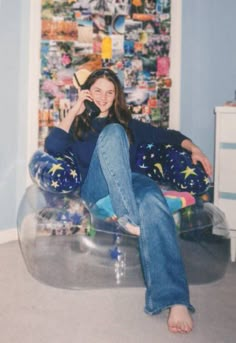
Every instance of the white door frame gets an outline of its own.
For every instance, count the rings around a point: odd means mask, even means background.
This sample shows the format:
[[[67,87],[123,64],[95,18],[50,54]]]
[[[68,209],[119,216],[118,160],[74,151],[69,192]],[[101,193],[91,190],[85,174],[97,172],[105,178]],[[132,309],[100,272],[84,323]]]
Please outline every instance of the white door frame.
[[[172,80],[172,86],[170,90],[170,110],[169,127],[173,129],[180,130],[180,108],[181,102],[180,104],[181,94],[181,58],[182,36],[182,0],[171,0],[171,35],[170,58],[170,77]]]
[[[26,155],[27,167],[28,169],[28,164],[33,154],[38,148],[38,117],[39,95],[40,64],[40,56],[41,34],[41,0],[30,0],[29,32],[29,56],[28,79],[28,93],[27,116],[27,150]],[[32,182],[29,174],[27,170],[27,186],[32,183]]]

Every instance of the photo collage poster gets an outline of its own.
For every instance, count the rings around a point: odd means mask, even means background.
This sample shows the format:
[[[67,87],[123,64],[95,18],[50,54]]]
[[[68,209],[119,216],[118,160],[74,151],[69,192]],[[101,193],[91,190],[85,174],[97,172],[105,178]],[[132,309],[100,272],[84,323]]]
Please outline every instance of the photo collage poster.
[[[41,36],[40,55],[41,63],[39,91],[39,147],[43,146],[45,138],[52,127],[57,125],[66,115],[69,109],[77,99],[78,92],[72,76],[81,69],[92,71],[102,67],[111,68],[117,75],[121,81],[129,108],[134,118],[163,127],[168,127],[169,121],[169,97],[171,82],[169,74],[170,63],[169,52],[170,48],[171,0],[42,0],[41,1]]]

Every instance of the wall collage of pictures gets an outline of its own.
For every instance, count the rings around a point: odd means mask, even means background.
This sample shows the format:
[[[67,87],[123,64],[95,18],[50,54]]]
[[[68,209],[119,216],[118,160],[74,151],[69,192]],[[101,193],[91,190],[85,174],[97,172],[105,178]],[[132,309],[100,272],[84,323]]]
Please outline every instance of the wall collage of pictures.
[[[169,75],[170,61],[169,52],[170,46],[171,0],[41,0],[41,36],[40,53],[41,65],[39,85],[39,127],[38,144],[41,148],[50,129],[58,124],[78,97],[78,92],[73,80],[73,75],[81,69],[92,71],[101,67],[111,68],[118,76],[123,86],[127,102],[134,118],[159,126],[168,127],[169,119],[169,99],[171,80]]]

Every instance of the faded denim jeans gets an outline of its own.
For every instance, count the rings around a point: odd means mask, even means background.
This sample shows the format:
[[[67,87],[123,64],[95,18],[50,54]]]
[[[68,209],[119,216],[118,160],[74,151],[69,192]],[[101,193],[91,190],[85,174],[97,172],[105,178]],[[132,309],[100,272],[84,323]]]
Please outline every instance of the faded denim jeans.
[[[145,312],[151,314],[155,314],[176,304],[182,304],[189,308],[189,310],[194,311],[189,299],[189,291],[184,267],[177,239],[175,224],[171,213],[164,197],[156,182],[145,176],[140,174],[131,172],[129,158],[129,142],[125,131],[121,125],[117,124],[109,124],[102,131],[99,136],[97,143],[90,165],[88,173],[81,190],[81,197],[85,200],[89,207],[92,207],[97,201],[106,196],[110,195],[112,206],[118,218],[118,222],[122,225],[129,222],[140,226],[139,248],[142,267],[146,288],[146,295]]]

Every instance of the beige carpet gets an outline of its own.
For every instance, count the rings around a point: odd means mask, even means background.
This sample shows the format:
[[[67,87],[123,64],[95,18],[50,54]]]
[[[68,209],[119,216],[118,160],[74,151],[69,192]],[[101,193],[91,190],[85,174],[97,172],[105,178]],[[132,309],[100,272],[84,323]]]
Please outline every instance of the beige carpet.
[[[7,343],[120,343],[150,343],[154,342],[169,343],[187,342],[196,343],[236,343],[236,264],[230,264],[224,278],[219,281],[210,284],[190,286],[192,302],[198,310],[194,316],[195,327],[192,333],[188,335],[177,335],[169,333],[166,328],[167,313],[152,317],[146,315],[143,311],[144,288],[114,289],[79,291],[65,290],[47,286],[33,279],[26,269],[17,242],[12,242],[0,246],[1,271],[0,276],[0,343]]]

